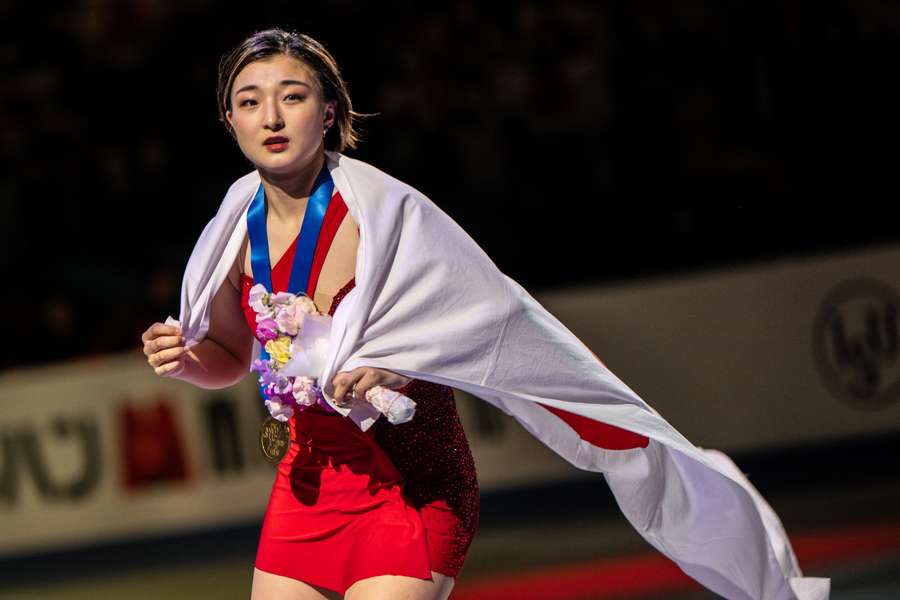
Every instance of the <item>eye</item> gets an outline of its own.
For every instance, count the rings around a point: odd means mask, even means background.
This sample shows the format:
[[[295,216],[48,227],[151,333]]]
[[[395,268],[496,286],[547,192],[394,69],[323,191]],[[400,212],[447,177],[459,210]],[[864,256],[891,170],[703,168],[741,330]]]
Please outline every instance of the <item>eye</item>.
[[[255,104],[257,102],[253,99],[251,98],[247,98],[239,102],[239,106],[245,106],[250,105],[247,103],[251,103],[251,102]]]
[[[287,100],[293,99],[301,101],[305,99],[305,96],[301,94],[297,93],[290,93],[292,94],[288,94],[285,98]]]

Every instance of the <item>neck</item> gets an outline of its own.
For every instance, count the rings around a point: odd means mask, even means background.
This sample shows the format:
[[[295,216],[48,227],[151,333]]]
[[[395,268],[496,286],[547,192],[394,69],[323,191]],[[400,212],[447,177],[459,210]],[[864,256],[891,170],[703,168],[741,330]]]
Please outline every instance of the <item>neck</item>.
[[[319,154],[311,163],[298,171],[286,175],[272,173],[258,168],[264,188],[270,215],[280,221],[297,221],[304,215],[310,194],[316,179],[323,166],[324,160],[324,154]]]

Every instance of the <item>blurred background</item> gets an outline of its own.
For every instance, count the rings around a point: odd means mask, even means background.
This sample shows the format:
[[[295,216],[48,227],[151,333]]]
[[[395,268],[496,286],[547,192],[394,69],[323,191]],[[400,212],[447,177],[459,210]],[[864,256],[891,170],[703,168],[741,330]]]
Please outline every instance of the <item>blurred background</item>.
[[[0,597],[247,597],[258,533],[274,470],[259,457],[254,441],[264,410],[251,380],[215,393],[154,376],[142,356],[140,334],[152,323],[178,314],[181,277],[192,246],[233,180],[252,169],[217,119],[215,89],[219,58],[253,31],[272,26],[295,29],[321,40],[340,63],[357,111],[378,114],[363,121],[364,140],[355,155],[421,190],[462,226],[508,275],[523,285],[623,379],[695,444],[727,451],[780,514],[807,575],[832,577],[833,598],[900,598],[900,295],[900,230],[896,219],[900,4],[876,0],[803,2],[739,1],[381,2],[270,2],[241,6],[204,1],[91,1],[58,3],[0,2],[6,33],[2,38],[0,228],[4,331],[13,342],[0,356]],[[481,525],[453,598],[712,598],[642,540],[621,515],[601,476],[576,470],[482,400],[459,393],[456,401],[478,465],[482,491]]]

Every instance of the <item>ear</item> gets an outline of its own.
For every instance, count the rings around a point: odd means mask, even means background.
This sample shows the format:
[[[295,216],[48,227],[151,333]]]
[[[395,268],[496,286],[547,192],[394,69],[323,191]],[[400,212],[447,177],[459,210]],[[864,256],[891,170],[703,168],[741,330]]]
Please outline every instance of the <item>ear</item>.
[[[234,126],[233,125],[233,123],[232,112],[228,109],[225,113],[225,117],[227,122],[233,131]]]
[[[329,130],[333,125],[335,121],[336,107],[336,101],[330,101],[325,104],[324,115],[324,127]]]

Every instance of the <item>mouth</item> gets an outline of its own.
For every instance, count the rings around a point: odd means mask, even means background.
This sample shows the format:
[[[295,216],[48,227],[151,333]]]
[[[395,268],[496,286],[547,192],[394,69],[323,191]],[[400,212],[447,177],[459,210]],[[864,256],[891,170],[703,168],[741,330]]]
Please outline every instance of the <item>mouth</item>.
[[[289,139],[281,136],[273,136],[266,139],[263,145],[269,150],[273,152],[282,152],[288,147],[289,143]]]

